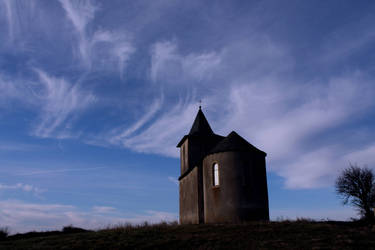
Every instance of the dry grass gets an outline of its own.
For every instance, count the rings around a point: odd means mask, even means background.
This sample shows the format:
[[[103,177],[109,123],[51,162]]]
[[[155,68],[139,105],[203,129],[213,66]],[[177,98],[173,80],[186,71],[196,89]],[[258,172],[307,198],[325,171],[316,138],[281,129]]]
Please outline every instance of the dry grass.
[[[272,222],[255,222],[239,224],[193,225],[179,225],[175,222],[165,222],[153,225],[145,223],[139,225],[125,224],[114,225],[95,231],[88,231],[41,235],[36,234],[31,237],[10,236],[4,241],[0,242],[0,249],[375,249],[375,226],[359,222],[314,221],[307,218],[300,218],[294,221],[287,220]]]

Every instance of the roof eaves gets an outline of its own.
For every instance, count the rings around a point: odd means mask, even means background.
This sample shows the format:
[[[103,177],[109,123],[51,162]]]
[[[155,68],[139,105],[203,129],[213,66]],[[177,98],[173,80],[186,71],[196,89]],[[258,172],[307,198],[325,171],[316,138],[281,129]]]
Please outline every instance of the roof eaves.
[[[184,135],[184,136],[177,145],[176,147],[181,147],[181,146],[184,142],[189,136],[190,135]]]
[[[265,158],[267,156],[267,152],[266,154],[265,152],[258,149],[256,150],[246,150],[236,149],[232,149],[230,150],[218,150],[212,151],[206,154],[204,158],[209,155],[212,155],[217,153],[232,152],[248,152],[252,153],[253,152],[258,153],[264,155]]]

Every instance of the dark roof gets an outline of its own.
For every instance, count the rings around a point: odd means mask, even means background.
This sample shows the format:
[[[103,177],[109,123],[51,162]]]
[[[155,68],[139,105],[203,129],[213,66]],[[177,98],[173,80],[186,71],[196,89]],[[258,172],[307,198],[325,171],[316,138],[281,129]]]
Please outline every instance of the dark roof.
[[[214,133],[211,128],[206,118],[201,109],[201,107],[199,107],[199,110],[194,121],[190,131],[189,134],[184,136],[178,144],[177,147],[180,147],[185,140],[187,138],[191,136],[201,136],[201,137],[205,136],[209,136],[214,135]]]
[[[213,132],[208,122],[201,109],[200,107],[199,110],[197,114],[191,129],[189,133],[189,135],[197,134],[206,135],[213,134]]]
[[[252,145],[243,138],[236,133],[236,132],[232,131],[229,135],[222,140],[212,149],[210,151],[208,154],[231,151],[249,151],[259,153],[266,155],[266,153],[258,149],[254,146]]]

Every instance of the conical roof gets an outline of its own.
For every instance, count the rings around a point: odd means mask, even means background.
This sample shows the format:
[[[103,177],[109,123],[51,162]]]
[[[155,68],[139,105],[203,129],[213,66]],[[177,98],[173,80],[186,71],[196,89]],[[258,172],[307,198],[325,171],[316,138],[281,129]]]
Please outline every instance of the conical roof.
[[[216,135],[211,128],[206,118],[201,109],[201,107],[199,107],[199,109],[195,119],[189,133],[182,138],[178,144],[177,147],[179,147],[183,144],[186,139],[186,138],[195,137],[202,137],[200,138],[207,137],[216,137],[222,137],[217,135]]]
[[[201,109],[200,107],[199,110],[197,114],[193,124],[189,133],[189,135],[199,134],[202,135],[208,135],[213,134],[213,132],[206,118]]]
[[[222,152],[233,151],[248,151],[266,154],[266,153],[258,149],[254,146],[248,142],[234,131],[232,131],[229,135],[219,142],[209,153],[210,154]]]

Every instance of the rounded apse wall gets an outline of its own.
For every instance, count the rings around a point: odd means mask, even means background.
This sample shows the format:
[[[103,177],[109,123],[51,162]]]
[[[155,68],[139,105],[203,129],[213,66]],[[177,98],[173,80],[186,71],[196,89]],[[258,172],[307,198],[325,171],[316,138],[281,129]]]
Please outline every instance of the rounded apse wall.
[[[265,155],[249,152],[221,152],[207,155],[203,161],[203,182],[204,204],[204,217],[205,223],[239,222],[253,220],[269,220],[268,199],[267,185],[265,165]]]

